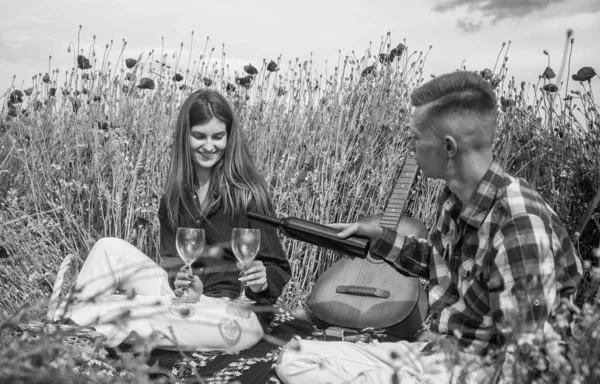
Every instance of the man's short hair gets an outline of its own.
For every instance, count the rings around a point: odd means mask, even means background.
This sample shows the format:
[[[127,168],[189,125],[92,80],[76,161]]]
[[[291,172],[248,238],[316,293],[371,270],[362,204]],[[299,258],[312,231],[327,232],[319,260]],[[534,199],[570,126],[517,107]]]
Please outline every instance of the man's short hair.
[[[410,97],[412,105],[415,107],[431,104],[428,110],[428,115],[433,116],[440,117],[450,112],[459,113],[469,112],[488,117],[495,117],[497,114],[497,100],[492,86],[477,73],[465,71],[458,71],[439,76],[425,83],[413,91]]]

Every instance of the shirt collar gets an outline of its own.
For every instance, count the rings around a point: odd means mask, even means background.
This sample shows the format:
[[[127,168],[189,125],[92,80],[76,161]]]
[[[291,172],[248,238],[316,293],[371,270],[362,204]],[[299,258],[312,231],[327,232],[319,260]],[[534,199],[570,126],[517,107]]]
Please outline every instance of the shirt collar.
[[[461,211],[460,218],[467,223],[475,228],[479,228],[485,219],[494,204],[498,189],[505,177],[505,172],[500,164],[494,156],[493,161],[477,187],[468,203]]]
[[[471,198],[468,204],[460,210],[460,217],[464,222],[476,228],[480,228],[491,208],[495,200],[498,189],[506,175],[498,160],[494,157],[492,162]],[[461,207],[460,199],[446,186],[444,190],[441,194],[438,200],[438,204],[446,204],[446,210]]]

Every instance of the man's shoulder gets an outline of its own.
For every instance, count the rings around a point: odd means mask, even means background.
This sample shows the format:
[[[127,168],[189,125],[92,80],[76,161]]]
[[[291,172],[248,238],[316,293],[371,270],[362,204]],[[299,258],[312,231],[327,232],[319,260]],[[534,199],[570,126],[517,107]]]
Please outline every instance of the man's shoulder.
[[[501,185],[498,187],[497,200],[510,218],[519,215],[535,215],[547,220],[556,214],[554,212],[543,198],[531,184],[524,179],[516,177],[506,174]]]

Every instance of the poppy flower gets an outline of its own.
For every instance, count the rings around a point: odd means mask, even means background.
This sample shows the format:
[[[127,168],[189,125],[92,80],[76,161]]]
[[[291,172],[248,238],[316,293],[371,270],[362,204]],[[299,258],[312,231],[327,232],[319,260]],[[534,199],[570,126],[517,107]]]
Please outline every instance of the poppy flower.
[[[84,70],[92,68],[92,67],[88,59],[82,55],[78,55],[77,60],[78,68]]]
[[[83,94],[87,94],[88,92],[89,91],[85,88],[82,88],[82,92]]]
[[[209,78],[205,77],[204,76],[203,81],[206,87],[210,87],[212,84],[212,80]]]
[[[123,85],[122,88],[122,92],[124,93],[128,93],[129,91],[129,87],[127,85]]]
[[[181,81],[182,79],[183,81],[183,76],[180,74],[177,73],[173,76],[173,80],[177,82]]]
[[[31,87],[25,90],[24,91],[25,95],[30,96],[31,96],[31,95],[33,91],[33,87]]]
[[[244,71],[250,75],[254,75],[258,74],[258,70],[253,66],[250,64],[247,65],[243,67]]]
[[[99,120],[97,123],[99,129],[104,131],[107,132],[109,128],[109,126],[107,122],[102,122],[102,124]]]
[[[553,70],[549,67],[546,67],[545,71],[543,72],[542,77],[546,78],[547,79],[551,79],[556,77],[556,75]]]
[[[56,88],[53,87],[49,89],[49,96],[55,96],[56,92]]]
[[[493,76],[490,82],[493,88],[495,88],[499,85],[502,80],[499,76]]]
[[[508,99],[503,96],[500,99],[503,109],[509,108],[514,106],[515,105],[515,101],[512,99],[508,98]]]
[[[127,73],[125,77],[126,80],[129,81],[135,81],[135,75],[132,73]]]
[[[143,89],[153,89],[155,88],[155,84],[153,80],[149,78],[142,78],[137,86],[138,88]]]
[[[247,88],[250,86],[253,79],[254,78],[250,75],[248,75],[248,76],[240,78],[236,78],[235,80],[237,84],[243,86]]]
[[[81,75],[83,81],[84,80],[89,80],[90,78],[89,74],[85,73]]]
[[[362,72],[361,77],[365,77],[369,75],[374,74],[374,67],[372,64],[371,66],[367,66]]]
[[[188,87],[184,84],[182,84],[179,88],[179,90],[184,90]]]
[[[389,54],[390,55],[381,53],[380,55],[379,53],[379,59],[380,63],[384,64],[388,64],[394,61],[395,55],[391,53]]]
[[[287,94],[287,90],[285,88],[281,87],[278,90],[278,96],[283,96]]]
[[[93,100],[95,102],[100,102],[101,100],[101,96],[99,95],[94,95]]]
[[[274,72],[279,70],[277,63],[272,60],[268,63],[267,68],[267,70],[270,72]]]
[[[64,89],[62,93],[63,93],[64,96],[68,96],[70,95],[70,91],[66,89]]]
[[[404,44],[400,43],[394,48],[390,51],[390,54],[392,54],[396,57],[397,56],[401,56],[405,49],[406,48]]]
[[[50,79],[49,75],[48,74],[47,72],[42,78],[42,81],[45,83],[49,83]]]
[[[553,93],[558,91],[558,87],[555,84],[549,83],[550,84],[546,84],[543,88],[543,90],[549,93]]]
[[[480,72],[480,74],[485,80],[489,80],[493,77],[493,73],[490,69],[486,68]]]
[[[137,61],[137,60],[129,58],[130,59],[126,59],[125,63],[127,68],[130,69],[134,67],[136,65]]]
[[[573,74],[572,77],[573,80],[576,81],[585,81],[576,74]]]
[[[596,77],[596,73],[594,69],[590,67],[583,67],[577,71],[577,77],[582,79],[578,81],[590,81],[595,75]]]
[[[226,87],[226,91],[229,92],[235,92],[236,88],[233,84],[229,83],[227,83]]]
[[[12,91],[9,97],[11,102],[16,103],[22,103],[23,101],[22,97],[24,96],[23,92],[22,92],[19,90],[16,90]]]

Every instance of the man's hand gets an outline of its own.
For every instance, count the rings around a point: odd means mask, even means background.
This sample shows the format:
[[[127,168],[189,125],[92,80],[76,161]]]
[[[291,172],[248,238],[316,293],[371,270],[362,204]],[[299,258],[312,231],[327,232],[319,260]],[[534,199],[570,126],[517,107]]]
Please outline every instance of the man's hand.
[[[188,297],[194,300],[199,299],[202,294],[203,290],[203,284],[197,275],[188,275],[188,269],[183,265],[180,270],[177,274],[174,284],[176,288],[174,292],[176,296],[181,297],[184,291],[188,288]]]
[[[266,268],[262,262],[263,261],[255,260],[243,266],[245,267],[241,268],[242,266],[239,262],[237,264],[238,268],[242,269],[241,276],[238,280],[242,282],[246,282],[246,284],[252,291],[256,292],[260,292],[264,291],[268,289],[268,284],[267,279]]]
[[[373,225],[365,223],[359,222],[354,223],[338,223],[326,224],[330,227],[341,231],[336,235],[341,238],[346,238],[352,235],[356,235],[369,238],[372,244],[379,239],[383,234],[383,227]]]

